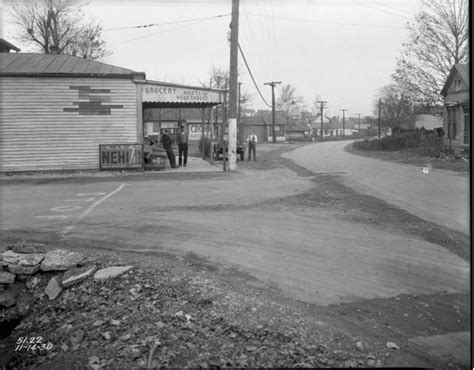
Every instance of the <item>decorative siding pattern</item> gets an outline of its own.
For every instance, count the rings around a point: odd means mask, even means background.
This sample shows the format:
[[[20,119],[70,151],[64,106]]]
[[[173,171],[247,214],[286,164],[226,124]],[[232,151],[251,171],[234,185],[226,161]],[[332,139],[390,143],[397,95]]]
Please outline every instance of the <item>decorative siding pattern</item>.
[[[128,143],[137,143],[137,85],[128,79],[94,78],[44,78],[0,77],[0,126],[1,172],[40,170],[58,170],[99,169],[99,144]],[[91,102],[91,94],[81,95],[81,90],[72,87],[87,87],[92,91],[106,91],[104,100],[93,102],[92,106],[86,104],[85,114],[81,114],[81,105],[76,104]]]

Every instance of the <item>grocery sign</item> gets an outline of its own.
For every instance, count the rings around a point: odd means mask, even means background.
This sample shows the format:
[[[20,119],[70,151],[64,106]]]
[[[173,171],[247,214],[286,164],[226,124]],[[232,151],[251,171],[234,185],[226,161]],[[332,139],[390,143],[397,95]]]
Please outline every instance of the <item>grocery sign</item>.
[[[223,101],[223,93],[206,89],[188,88],[164,85],[146,83],[142,89],[142,102],[161,102],[184,103],[205,103],[218,104]]]

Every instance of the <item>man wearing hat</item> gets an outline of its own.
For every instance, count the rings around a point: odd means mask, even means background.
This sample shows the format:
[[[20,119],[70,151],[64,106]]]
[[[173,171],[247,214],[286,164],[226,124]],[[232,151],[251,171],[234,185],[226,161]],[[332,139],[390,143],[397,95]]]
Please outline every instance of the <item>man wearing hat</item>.
[[[168,134],[168,130],[166,128],[161,138],[162,145],[166,152],[170,163],[171,168],[177,168],[175,160],[175,156],[172,147],[172,141]]]

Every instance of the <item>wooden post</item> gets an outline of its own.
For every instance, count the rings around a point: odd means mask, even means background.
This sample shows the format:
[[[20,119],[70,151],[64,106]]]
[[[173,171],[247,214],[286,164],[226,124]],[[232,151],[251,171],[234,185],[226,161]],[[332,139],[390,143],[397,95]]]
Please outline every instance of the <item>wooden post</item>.
[[[231,172],[236,170],[236,157],[237,139],[236,135],[237,125],[237,103],[238,95],[237,97],[238,89],[238,43],[239,21],[239,0],[232,0],[232,12],[230,28],[231,28],[230,43],[230,56],[229,79],[229,107],[228,130],[228,155],[229,159],[228,168]]]
[[[213,111],[212,107],[209,108],[210,112],[210,120],[209,118],[210,124],[210,146],[211,144],[210,153],[210,163],[213,164],[213,159],[214,135],[214,126],[212,118],[213,118]]]
[[[201,138],[202,142],[202,158],[204,161],[205,157],[205,139],[204,132],[205,114],[205,108],[201,108],[202,110],[202,123],[201,121],[202,134]]]

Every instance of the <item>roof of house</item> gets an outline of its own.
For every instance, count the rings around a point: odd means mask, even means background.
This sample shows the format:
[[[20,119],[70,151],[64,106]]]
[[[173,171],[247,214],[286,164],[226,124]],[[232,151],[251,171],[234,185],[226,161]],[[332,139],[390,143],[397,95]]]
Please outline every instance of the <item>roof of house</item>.
[[[242,124],[247,126],[266,125],[266,123],[263,118],[263,117],[259,115],[254,115],[256,116],[249,116],[241,117],[241,120]]]
[[[19,48],[2,38],[0,38],[0,49],[14,50],[17,52],[21,51],[20,50]]]
[[[469,64],[455,64],[452,68],[440,93],[443,97],[447,97],[448,90],[451,84],[455,74],[458,73],[461,78],[468,87],[469,87]]]
[[[69,77],[74,76],[128,77],[140,77],[145,78],[145,73],[136,71],[99,62],[68,55],[56,54],[22,53],[0,53],[0,76],[41,76],[58,77],[65,76]]]
[[[286,131],[289,132],[301,132],[312,131],[312,129],[310,125],[306,124],[300,124],[296,125],[290,125],[286,127]]]

